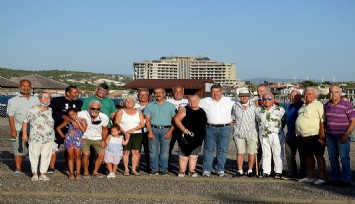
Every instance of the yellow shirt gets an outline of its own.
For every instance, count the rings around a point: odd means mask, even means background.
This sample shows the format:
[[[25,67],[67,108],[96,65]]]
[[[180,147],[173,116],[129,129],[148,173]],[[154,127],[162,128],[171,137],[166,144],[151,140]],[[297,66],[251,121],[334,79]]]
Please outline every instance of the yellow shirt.
[[[296,122],[296,135],[301,135],[302,137],[306,137],[314,135],[319,135],[320,123],[324,121],[324,116],[325,118],[323,104],[317,100],[314,100],[314,101],[307,105],[305,104],[300,108],[298,112],[298,116]]]

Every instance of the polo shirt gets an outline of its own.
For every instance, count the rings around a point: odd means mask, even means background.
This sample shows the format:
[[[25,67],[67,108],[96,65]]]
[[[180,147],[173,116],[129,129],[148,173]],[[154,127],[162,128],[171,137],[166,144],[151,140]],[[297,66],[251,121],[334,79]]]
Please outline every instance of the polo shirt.
[[[112,113],[116,113],[117,111],[114,103],[113,100],[110,99],[106,97],[102,99],[98,98],[95,94],[95,96],[87,97],[89,98],[85,99],[83,104],[81,110],[88,110],[89,106],[90,103],[95,100],[101,102],[101,112],[105,114],[109,119],[112,119],[110,115]],[[108,126],[109,128],[112,126],[111,121]]]
[[[83,138],[85,138],[91,140],[101,140],[102,138],[102,127],[104,127],[108,126],[109,120],[109,119],[105,114],[100,112],[99,115],[94,121],[103,121],[99,124],[92,124],[92,121],[89,112],[85,110],[78,112],[78,117],[85,119],[87,123],[87,128],[85,132],[83,134]]]
[[[16,131],[20,131],[22,127],[22,124],[30,108],[32,107],[40,104],[38,97],[31,96],[27,99],[25,96],[19,95],[8,100],[7,111],[7,115],[10,116],[14,116],[14,120],[15,126]]]
[[[144,109],[143,115],[150,115],[150,121],[151,125],[162,126],[171,126],[172,118],[174,117],[176,109],[174,105],[172,103],[165,101],[160,105],[156,102],[158,101],[152,101],[154,102],[150,102]]]
[[[227,124],[232,122],[232,116],[231,118],[232,110],[233,106],[235,102],[229,97],[223,97],[218,101],[214,100],[212,97],[208,97],[200,100],[200,102],[199,106],[205,110],[207,118],[207,123],[212,124],[218,125],[219,124]]]
[[[355,119],[355,110],[352,106],[350,102],[345,100],[341,100],[336,104],[334,104],[330,99],[325,105],[325,112],[326,130],[327,136],[331,136],[336,138],[340,138],[346,131],[351,121]]]
[[[323,104],[317,100],[314,100],[314,101],[307,105],[305,104],[300,108],[298,112],[298,116],[296,120],[296,135],[301,135],[302,137],[306,137],[315,135],[319,135],[320,126],[320,122],[324,122],[324,111]]]

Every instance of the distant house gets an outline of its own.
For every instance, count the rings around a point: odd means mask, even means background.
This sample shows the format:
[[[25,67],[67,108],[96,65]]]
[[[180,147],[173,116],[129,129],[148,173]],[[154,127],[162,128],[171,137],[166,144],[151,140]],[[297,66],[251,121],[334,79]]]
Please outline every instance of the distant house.
[[[330,89],[331,85],[326,84],[322,84],[317,87],[318,93],[318,94],[327,95],[329,94],[329,87]]]

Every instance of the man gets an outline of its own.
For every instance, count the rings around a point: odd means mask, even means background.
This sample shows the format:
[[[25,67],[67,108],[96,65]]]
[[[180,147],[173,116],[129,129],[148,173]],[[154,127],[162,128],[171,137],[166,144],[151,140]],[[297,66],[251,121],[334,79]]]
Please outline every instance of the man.
[[[221,85],[217,84],[211,85],[211,97],[208,97],[201,100],[199,106],[205,110],[207,118],[206,135],[204,145],[203,168],[203,177],[209,177],[211,173],[215,149],[217,150],[217,157],[216,172],[219,177],[224,177],[226,176],[224,171],[226,162],[230,138],[231,132],[231,126],[232,118],[231,116],[234,103],[231,98],[222,96],[223,92]]]
[[[21,127],[22,129],[22,124],[30,108],[40,104],[38,97],[31,96],[31,88],[32,90],[31,82],[25,79],[20,81],[19,86],[19,90],[20,94],[10,99],[9,99],[7,107],[7,112],[10,129],[10,135],[12,143],[14,149],[15,167],[16,168],[14,174],[16,177],[22,173],[22,158],[25,154],[22,147],[25,147],[25,143],[22,140],[22,132],[20,135]]]
[[[282,179],[289,179],[304,178],[306,175],[306,163],[304,158],[299,155],[300,165],[300,171],[298,171],[296,160],[296,155],[298,148],[296,132],[295,127],[295,123],[298,116],[298,110],[302,107],[303,103],[302,98],[300,91],[293,89],[289,95],[290,105],[288,106],[288,110],[286,114],[286,123],[287,127],[286,140],[286,144],[285,149],[287,165],[289,170],[288,175],[282,177]]]
[[[175,114],[176,109],[174,105],[170,103],[165,100],[165,90],[161,88],[156,88],[154,91],[155,101],[151,102],[146,106],[144,110],[144,114],[146,121],[146,126],[148,130],[150,163],[151,170],[150,175],[158,175],[159,171],[163,176],[168,175],[168,161],[170,142],[172,133],[174,129],[171,122]]]
[[[257,91],[258,97],[254,98],[254,103],[256,107],[261,106],[264,104],[264,100],[263,102],[262,97],[266,92],[270,92],[269,91],[266,85],[261,84],[261,86],[260,84],[257,88]]]
[[[146,89],[140,89],[138,92],[138,101],[134,107],[135,108],[142,111],[142,113],[144,112],[144,108],[148,105],[149,101],[149,91]],[[142,127],[143,141],[142,145],[144,149],[146,167],[146,171],[149,172],[151,171],[150,165],[149,150],[149,145],[148,132],[146,127],[144,127],[143,129]]]
[[[102,177],[98,172],[99,167],[103,162],[105,151],[106,144],[106,140],[108,136],[108,128],[109,118],[105,114],[101,113],[101,102],[94,100],[89,103],[88,110],[81,111],[78,113],[78,117],[85,119],[87,123],[87,128],[83,136],[82,158],[83,172],[83,178],[89,178],[89,168],[90,147],[93,147],[97,155],[97,156],[92,174],[93,176]]]
[[[323,104],[317,100],[317,90],[311,87],[307,87],[305,91],[304,96],[305,102],[298,112],[298,116],[296,120],[296,135],[301,137],[298,137],[298,142],[299,150],[301,157],[305,157],[306,161],[307,171],[307,177],[299,180],[299,182],[308,183],[313,183],[319,185],[325,183],[325,161],[324,157],[325,145],[324,120],[324,111]],[[314,156],[316,157],[319,170],[319,178],[315,179],[314,173],[315,163]]]
[[[244,175],[243,170],[244,154],[248,152],[248,170],[246,173],[247,176],[252,177],[255,175],[252,170],[253,168],[255,157],[255,153],[257,153],[257,147],[258,139],[257,126],[255,118],[255,110],[256,108],[254,104],[250,99],[251,93],[247,90],[243,90],[239,92],[240,103],[238,100],[234,106],[234,114],[236,122],[234,126],[234,140],[236,145],[237,151],[237,165],[238,171],[234,177],[239,177]]]
[[[172,103],[176,108],[176,113],[178,110],[179,106],[184,106],[188,105],[188,100],[184,98],[184,88],[181,86],[175,86],[177,87],[173,87],[173,98],[168,99],[165,101]],[[178,135],[178,134],[182,134],[180,130],[178,128],[174,128],[174,130],[172,134],[169,151],[169,161],[171,161],[171,159],[172,151],[176,142]]]
[[[108,93],[109,89],[108,85],[104,84],[106,83],[102,83],[98,85],[95,95],[90,97],[86,99],[85,100],[82,106],[82,109],[80,110],[87,110],[89,106],[90,103],[94,100],[99,101],[101,104],[101,112],[105,114],[109,119],[110,121],[108,125],[108,127],[109,129],[112,125],[112,120],[114,117],[117,111],[114,103],[112,99],[107,98]]]
[[[339,186],[350,187],[351,185],[350,153],[350,143],[349,136],[352,132],[355,126],[355,111],[349,101],[343,100],[341,98],[341,91],[340,87],[336,86],[331,86],[329,92],[331,97],[330,101],[325,104],[326,137],[326,141],[328,152],[331,169],[331,179],[330,183]],[[341,161],[342,167],[342,171],[340,171],[339,156]]]
[[[68,122],[72,122],[72,118],[71,120],[67,115],[67,111],[69,108],[73,108],[79,111],[80,111],[83,103],[82,101],[78,99],[79,95],[79,91],[78,87],[74,86],[68,86],[65,90],[65,96],[57,97],[53,98],[51,101],[50,106],[52,109],[52,116],[54,120],[54,131],[61,124],[62,124],[64,120]],[[47,173],[54,173],[55,168],[55,164],[57,156],[58,151],[53,151],[49,167]],[[59,148],[60,145],[64,143],[64,138],[61,137],[57,131],[55,131],[55,138],[56,136],[55,142]],[[68,168],[67,163],[68,160],[66,150],[64,153],[65,162],[66,168],[67,166]],[[65,135],[67,132],[67,128],[63,128],[62,130]],[[77,123],[72,123],[75,124]]]
[[[275,175],[274,176],[275,179],[280,179],[281,177],[283,167],[281,155],[282,144],[279,139],[284,136],[282,132],[282,122],[285,111],[283,107],[274,104],[274,95],[268,92],[261,96],[264,102],[263,106],[258,107],[255,112],[259,128],[259,136],[263,153],[262,157],[263,161],[262,164],[263,168],[263,172],[262,177],[265,178],[270,176],[272,167],[271,163],[271,159],[273,158]]]

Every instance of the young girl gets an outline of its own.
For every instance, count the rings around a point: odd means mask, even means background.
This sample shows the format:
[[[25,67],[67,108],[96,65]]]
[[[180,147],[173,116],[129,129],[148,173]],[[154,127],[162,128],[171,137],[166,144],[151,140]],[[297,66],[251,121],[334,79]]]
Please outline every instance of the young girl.
[[[68,108],[67,113],[68,117],[73,121],[69,122],[65,121],[64,122],[56,128],[57,132],[64,138],[65,136],[64,143],[64,144],[67,149],[68,157],[69,179],[81,179],[80,171],[81,169],[81,149],[83,145],[82,138],[83,133],[86,131],[87,125],[86,120],[82,118],[79,118],[78,115],[77,110],[73,108]],[[67,126],[68,124],[68,131],[66,135],[63,134],[62,129]],[[76,161],[76,177],[74,177],[74,158]],[[76,126],[77,128],[74,127]]]
[[[106,178],[115,178],[115,173],[117,169],[117,167],[123,155],[123,145],[127,144],[129,140],[129,136],[128,138],[123,138],[119,133],[120,128],[116,125],[115,125],[111,127],[111,136],[110,134],[106,141],[107,146],[105,150],[105,154],[104,161],[106,164],[109,171],[109,173]]]

